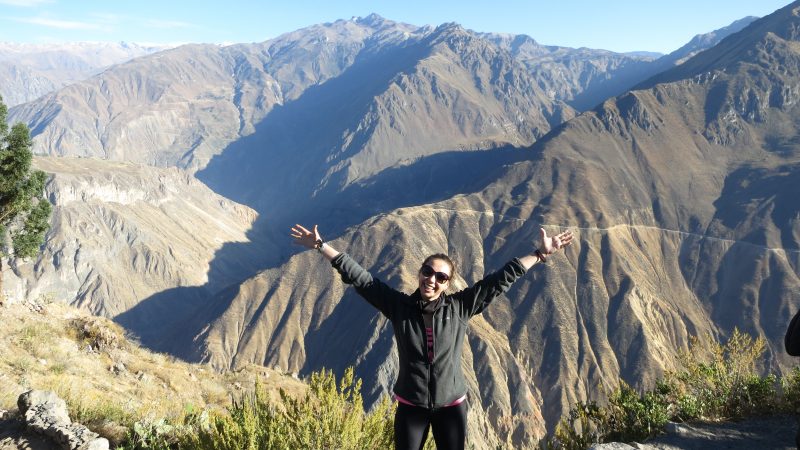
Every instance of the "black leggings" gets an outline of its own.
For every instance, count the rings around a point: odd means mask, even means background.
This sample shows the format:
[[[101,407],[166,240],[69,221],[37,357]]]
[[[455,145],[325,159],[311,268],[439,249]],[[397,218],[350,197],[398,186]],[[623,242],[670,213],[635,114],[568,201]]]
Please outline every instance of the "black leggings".
[[[398,403],[394,425],[396,450],[421,450],[426,440],[429,428],[431,427],[437,450],[463,450],[465,446],[465,441],[467,417],[467,402],[463,401],[459,405],[434,409],[430,409]]]

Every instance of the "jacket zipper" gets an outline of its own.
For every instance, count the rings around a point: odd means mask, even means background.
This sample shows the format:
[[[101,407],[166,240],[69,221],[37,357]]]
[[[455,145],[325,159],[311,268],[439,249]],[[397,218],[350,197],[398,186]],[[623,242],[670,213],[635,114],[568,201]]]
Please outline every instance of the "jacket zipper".
[[[428,363],[429,370],[428,379],[428,394],[429,402],[428,400],[429,409],[433,409],[433,392],[432,386],[434,378],[433,369],[433,358],[429,358]],[[431,324],[432,332],[432,342],[431,340],[432,349],[435,353],[436,325],[437,321],[437,314],[442,307],[433,312]],[[427,353],[427,342],[426,343],[426,355]],[[427,340],[427,334],[425,339]],[[435,358],[435,354],[433,355]]]

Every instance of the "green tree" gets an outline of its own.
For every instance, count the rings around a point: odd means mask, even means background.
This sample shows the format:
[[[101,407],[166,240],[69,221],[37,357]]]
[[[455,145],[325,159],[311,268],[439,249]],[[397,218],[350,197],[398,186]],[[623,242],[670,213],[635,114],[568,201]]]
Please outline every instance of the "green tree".
[[[35,256],[39,252],[49,225],[48,221],[51,213],[51,205],[44,197],[44,188],[47,176],[43,171],[31,170],[32,157],[30,133],[26,125],[18,123],[9,128],[7,121],[7,108],[0,96],[0,303],[4,298],[2,288],[3,284],[2,273],[4,258],[22,258]]]

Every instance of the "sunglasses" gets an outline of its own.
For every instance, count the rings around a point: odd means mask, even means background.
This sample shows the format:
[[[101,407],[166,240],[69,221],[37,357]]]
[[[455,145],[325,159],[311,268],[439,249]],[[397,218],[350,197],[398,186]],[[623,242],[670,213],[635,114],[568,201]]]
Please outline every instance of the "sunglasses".
[[[449,281],[450,277],[449,275],[443,272],[438,272],[433,269],[430,265],[424,264],[421,269],[420,272],[423,276],[427,278],[434,275],[437,282],[441,283],[445,283]]]

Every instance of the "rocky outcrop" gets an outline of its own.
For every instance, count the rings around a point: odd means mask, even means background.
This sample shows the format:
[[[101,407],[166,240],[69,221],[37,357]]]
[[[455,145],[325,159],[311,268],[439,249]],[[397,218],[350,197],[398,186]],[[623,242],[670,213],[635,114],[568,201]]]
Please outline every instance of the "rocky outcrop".
[[[162,169],[132,164],[89,159],[38,157],[33,164],[52,175],[45,189],[54,209],[47,240],[38,259],[18,260],[4,266],[4,289],[9,303],[60,300],[111,319],[127,311],[144,298],[179,287],[197,287],[190,296],[170,295],[170,304],[152,316],[130,319],[150,324],[149,329],[158,328],[161,320],[191,315],[191,309],[200,305],[196,300],[211,286],[224,286],[246,277],[246,267],[258,267],[259,261],[272,252],[266,244],[244,247],[242,243],[251,242],[248,234],[257,215],[253,210],[218,196],[181,169]],[[228,264],[209,266],[211,260],[227,259]]]
[[[22,394],[17,401],[20,412],[23,416],[28,430],[47,436],[53,440],[60,448],[67,450],[107,450],[109,446],[109,441],[80,424],[72,422],[68,414],[65,401],[50,391],[31,390]]]

